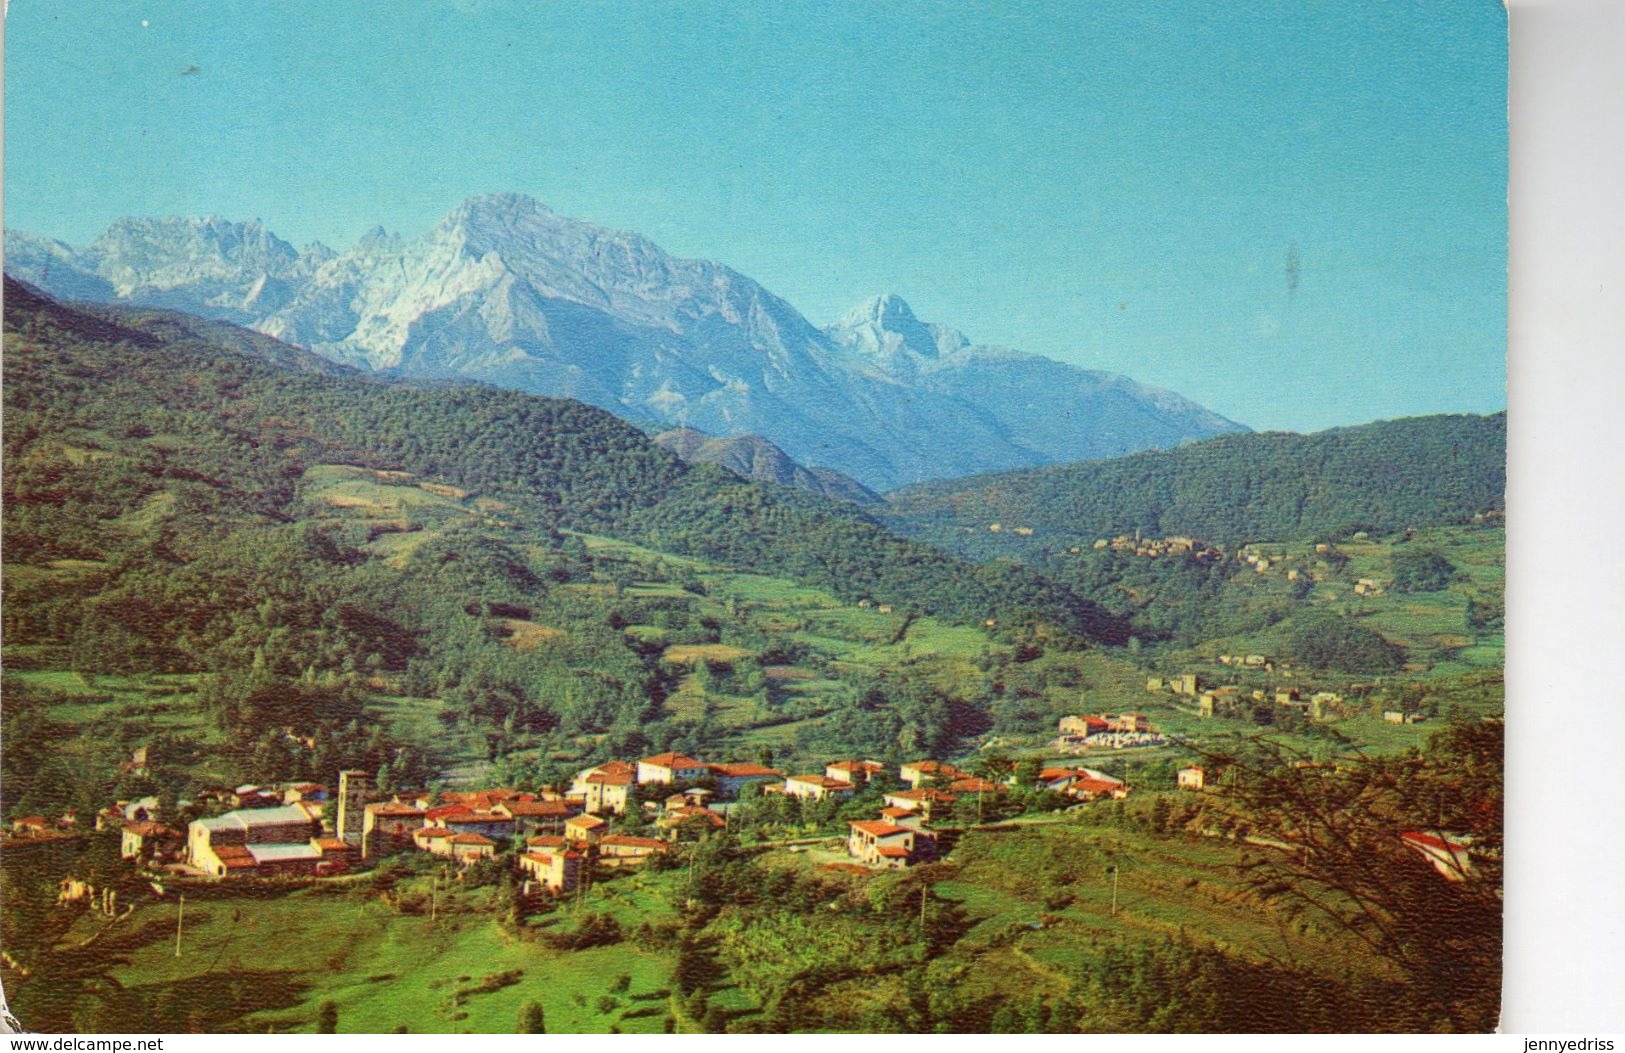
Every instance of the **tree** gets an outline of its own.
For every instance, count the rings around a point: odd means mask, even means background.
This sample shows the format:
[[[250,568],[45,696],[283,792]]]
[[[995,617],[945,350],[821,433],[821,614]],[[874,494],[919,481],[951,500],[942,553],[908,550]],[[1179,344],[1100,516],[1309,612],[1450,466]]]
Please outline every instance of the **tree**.
[[[1446,588],[1456,575],[1457,567],[1435,550],[1403,548],[1393,554],[1390,562],[1392,579],[1391,586],[1395,593],[1433,592]]]
[[[1208,760],[1228,768],[1223,793],[1212,798],[1229,823],[1274,844],[1244,864],[1250,891],[1260,906],[1292,919],[1318,920],[1343,930],[1406,977],[1411,1019],[1392,1022],[1406,1030],[1490,1030],[1496,1025],[1500,986],[1502,906],[1501,885],[1503,724],[1497,719],[1450,726],[1434,735],[1427,750],[1394,757],[1343,756],[1334,763],[1312,763],[1304,756],[1268,739],[1254,739],[1245,751]],[[1466,880],[1448,880],[1399,837],[1411,831],[1445,831],[1471,845]]]
[[[526,1002],[520,1011],[517,1033],[524,1034],[546,1034],[543,1006],[535,1001]]]
[[[333,1034],[337,1032],[338,1020],[338,1009],[335,1003],[330,999],[321,1001],[317,1009],[316,1028],[318,1033],[325,1034]]]
[[[1318,669],[1335,669],[1358,673],[1384,673],[1398,670],[1404,661],[1404,649],[1390,642],[1380,634],[1350,619],[1329,614],[1318,613],[1295,621],[1285,640],[1285,648],[1290,655],[1305,664]]]

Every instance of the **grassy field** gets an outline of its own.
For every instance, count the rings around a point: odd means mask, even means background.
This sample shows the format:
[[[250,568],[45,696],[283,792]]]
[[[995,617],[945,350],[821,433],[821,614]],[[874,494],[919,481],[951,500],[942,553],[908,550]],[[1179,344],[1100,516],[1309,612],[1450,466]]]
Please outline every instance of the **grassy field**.
[[[614,1026],[628,1033],[661,1031],[667,1012],[668,959],[625,942],[578,951],[556,951],[537,938],[545,928],[573,924],[574,912],[590,909],[616,913],[628,926],[670,910],[632,879],[619,878],[593,893],[586,904],[537,919],[522,934],[501,925],[492,906],[495,889],[457,890],[455,881],[442,883],[436,917],[402,914],[363,889],[332,885],[272,895],[233,895],[227,890],[187,898],[181,958],[174,957],[175,897],[150,901],[99,941],[128,960],[112,974],[122,983],[149,990],[165,988],[222,993],[251,1008],[230,1030],[312,1031],[319,1002],[330,999],[338,1006],[340,1032],[389,1032],[403,1026],[411,1032],[513,1032],[524,1003],[540,1002],[550,1031],[604,1033]],[[272,973],[251,992],[232,992],[232,976]],[[101,927],[104,920],[85,918],[74,935],[82,939]],[[630,977],[626,991],[611,992],[619,976]]]

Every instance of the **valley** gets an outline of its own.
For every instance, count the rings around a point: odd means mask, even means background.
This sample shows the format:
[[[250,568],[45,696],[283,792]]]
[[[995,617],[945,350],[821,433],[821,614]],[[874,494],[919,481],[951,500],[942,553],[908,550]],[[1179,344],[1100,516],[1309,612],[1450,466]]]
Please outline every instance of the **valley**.
[[[6,982],[17,1010],[51,1026],[98,1030],[119,1019],[159,1030],[351,1030],[507,1030],[538,1010],[550,1029],[646,1031],[1215,1029],[1234,1025],[1238,986],[1254,1027],[1403,1029],[1479,1020],[1484,1004],[1443,991],[1384,1019],[1350,1018],[1348,993],[1404,981],[1443,896],[1477,919],[1498,911],[1498,884],[1444,882],[1397,837],[1410,830],[1470,831],[1480,872],[1498,869],[1499,749],[1505,532],[1481,487],[1418,486],[1393,517],[1350,521],[1344,510],[1370,500],[1355,484],[1313,483],[1326,499],[1279,530],[1266,502],[1167,523],[1195,537],[1159,537],[1132,519],[993,504],[1067,492],[957,481],[974,498],[935,498],[928,519],[910,491],[860,505],[678,459],[634,429],[588,406],[485,388],[383,381],[241,332],[166,311],[57,303],[8,279],[5,592]],[[373,789],[369,808],[423,810],[419,834],[472,799],[598,816],[637,858],[628,864],[587,838],[468,835],[469,857],[400,842],[381,855],[350,861],[345,820],[313,807],[334,871],[225,877],[118,838],[252,813],[271,786],[278,813],[354,774]],[[1380,864],[1403,944],[1367,948],[1337,910],[1302,911],[1269,875],[1303,828],[1273,811],[1283,777],[1295,794],[1370,794],[1356,839]],[[1068,733],[1085,716],[1151,728],[1144,745]],[[244,955],[264,933],[301,948],[316,930],[337,937],[256,967]],[[848,830],[910,840],[905,866],[883,866]],[[614,771],[692,761],[705,776],[649,781]],[[579,849],[585,862],[543,890],[526,873]],[[436,992],[428,1010],[405,1019],[392,992],[405,982]],[[73,881],[117,894],[111,914],[65,896]],[[1316,901],[1342,902],[1333,868],[1311,876]],[[180,959],[169,943],[181,893],[190,927]],[[1495,465],[1494,423],[1469,451],[1477,464]],[[1482,425],[1446,418],[1402,426],[1456,432]],[[926,757],[943,772],[900,789]]]

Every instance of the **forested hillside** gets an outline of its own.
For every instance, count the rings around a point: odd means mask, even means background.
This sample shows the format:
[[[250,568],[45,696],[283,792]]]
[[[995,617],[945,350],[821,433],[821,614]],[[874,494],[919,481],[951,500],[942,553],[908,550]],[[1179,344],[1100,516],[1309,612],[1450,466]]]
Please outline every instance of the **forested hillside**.
[[[785,489],[765,490],[712,467],[690,468],[611,415],[570,400],[540,398],[483,386],[382,384],[254,334],[163,312],[66,308],[6,280],[8,349],[7,450],[18,470],[8,474],[19,518],[8,526],[8,544],[72,559],[75,547],[101,550],[107,539],[101,518],[157,491],[165,477],[199,482],[230,509],[285,518],[294,482],[311,463],[337,462],[413,471],[520,505],[552,527],[607,533],[669,550],[805,580],[848,598],[867,597],[967,622],[1032,614],[1083,632],[1110,632],[1089,607],[1029,574],[982,570],[892,535],[852,509]],[[98,436],[104,455],[69,464],[52,439],[76,430]]]
[[[1468,522],[1472,516],[1504,508],[1506,416],[1502,413],[1486,416],[1434,416],[1389,421],[1310,434],[1267,433],[1228,435],[1159,452],[911,486],[889,494],[884,520],[901,532],[972,558],[1008,556],[1033,562],[1032,555],[1135,532],[1151,537],[1185,535],[1210,543],[1232,545],[1261,540],[1287,540]]]
[[[554,763],[657,748],[819,751],[957,747],[992,724],[980,674],[959,669],[970,657],[1111,628],[1093,609],[1028,572],[976,567],[889,534],[856,511],[799,491],[751,485],[715,467],[690,468],[614,417],[585,405],[466,385],[418,386],[380,382],[251,334],[169,313],[60,306],[8,281],[6,310],[5,639],[8,741],[28,745],[5,751],[8,803],[40,810],[100,806],[123,750],[143,744],[178,785],[326,777],[342,766],[386,771],[408,784],[520,754]],[[1050,714],[1011,718],[1039,727]]]

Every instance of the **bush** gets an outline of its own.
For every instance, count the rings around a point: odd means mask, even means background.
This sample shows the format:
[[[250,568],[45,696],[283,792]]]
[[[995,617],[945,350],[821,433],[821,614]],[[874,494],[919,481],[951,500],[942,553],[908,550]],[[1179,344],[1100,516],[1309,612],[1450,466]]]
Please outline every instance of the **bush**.
[[[1401,549],[1391,557],[1392,590],[1397,593],[1411,593],[1439,591],[1447,587],[1456,575],[1457,568],[1438,552],[1427,549]]]

